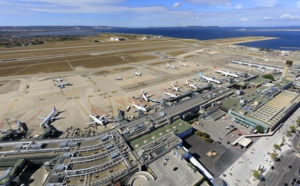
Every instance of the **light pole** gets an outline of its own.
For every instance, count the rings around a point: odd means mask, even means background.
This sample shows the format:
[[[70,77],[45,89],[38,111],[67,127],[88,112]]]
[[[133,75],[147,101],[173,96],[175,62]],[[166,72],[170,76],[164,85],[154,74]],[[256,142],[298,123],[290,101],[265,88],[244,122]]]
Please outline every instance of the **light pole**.
[[[9,118],[4,119],[8,122],[7,123],[11,130],[12,130],[12,129],[9,123]]]

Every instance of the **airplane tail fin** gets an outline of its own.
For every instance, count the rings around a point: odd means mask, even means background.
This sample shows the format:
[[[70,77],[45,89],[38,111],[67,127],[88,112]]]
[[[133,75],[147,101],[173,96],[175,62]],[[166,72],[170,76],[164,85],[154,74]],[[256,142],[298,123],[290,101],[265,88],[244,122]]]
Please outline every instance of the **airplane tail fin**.
[[[199,76],[202,77],[203,77],[202,73],[200,71]]]
[[[188,86],[189,82],[186,78],[186,83]]]
[[[53,109],[54,112],[57,111],[55,107],[55,105]]]
[[[217,65],[216,67],[215,65],[214,70],[218,70]]]
[[[144,92],[142,88],[141,90],[141,94],[145,93]]]
[[[164,92],[167,93],[167,90],[165,89],[164,88]]]

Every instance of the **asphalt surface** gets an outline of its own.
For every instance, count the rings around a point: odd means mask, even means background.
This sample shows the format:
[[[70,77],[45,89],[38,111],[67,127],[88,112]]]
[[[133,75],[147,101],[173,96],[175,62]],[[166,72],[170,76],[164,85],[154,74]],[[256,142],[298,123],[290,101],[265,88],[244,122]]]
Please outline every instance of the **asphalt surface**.
[[[221,178],[229,185],[241,185],[246,186],[255,185],[259,184],[259,181],[254,179],[252,175],[252,170],[258,170],[260,166],[265,168],[265,174],[270,170],[272,165],[274,162],[268,154],[268,153],[273,152],[273,145],[280,142],[285,135],[290,126],[294,125],[293,121],[297,118],[300,113],[300,109],[298,109],[283,125],[279,131],[272,136],[266,137],[262,137],[255,143],[235,162],[223,173]],[[287,144],[290,141],[286,141]]]
[[[233,149],[227,149],[222,145],[217,142],[209,143],[206,142],[195,135],[192,135],[183,141],[183,144],[195,158],[205,166],[212,175],[216,178],[220,176],[225,170],[241,156],[244,152],[243,150],[239,149],[231,148]],[[211,157],[207,156],[208,151],[213,151],[217,152],[217,156]]]
[[[294,150],[288,150],[282,154],[282,157],[280,161],[276,162],[272,165],[275,169],[268,171],[264,178],[265,178],[265,181],[259,183],[258,186],[266,186],[270,185],[275,186],[284,185],[284,183],[290,183],[293,178],[295,177],[295,173],[300,167],[300,162],[298,157],[292,152]],[[290,169],[289,166],[293,166]],[[300,179],[300,177],[297,178]]]

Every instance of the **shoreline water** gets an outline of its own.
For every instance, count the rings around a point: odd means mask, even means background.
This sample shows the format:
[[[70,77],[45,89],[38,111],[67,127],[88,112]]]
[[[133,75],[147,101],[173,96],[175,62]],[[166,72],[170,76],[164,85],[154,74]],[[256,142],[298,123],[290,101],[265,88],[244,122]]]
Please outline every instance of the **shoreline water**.
[[[285,50],[294,51],[300,49],[300,43],[294,38],[300,38],[300,32],[292,31],[283,28],[277,29],[272,29],[272,31],[268,31],[271,29],[263,28],[258,29],[256,28],[248,28],[222,27],[205,27],[201,28],[197,27],[174,27],[170,28],[118,28],[106,29],[80,30],[76,30],[45,32],[30,34],[27,36],[40,35],[70,35],[89,36],[93,36],[98,35],[104,33],[111,33],[115,34],[119,33],[128,34],[160,35],[165,37],[169,37],[187,39],[194,39],[202,41],[202,40],[223,39],[237,37],[244,37],[248,36],[259,37],[268,37],[277,38],[271,40],[253,41],[238,43],[236,43],[240,46],[246,46],[256,48],[267,48],[275,50]]]

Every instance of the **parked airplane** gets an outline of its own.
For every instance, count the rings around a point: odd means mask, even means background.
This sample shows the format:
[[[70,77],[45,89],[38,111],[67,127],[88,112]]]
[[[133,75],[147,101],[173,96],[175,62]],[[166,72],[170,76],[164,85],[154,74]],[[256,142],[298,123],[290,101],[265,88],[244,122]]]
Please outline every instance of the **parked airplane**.
[[[220,73],[226,76],[226,77],[229,76],[237,78],[240,77],[238,75],[234,73],[229,73],[231,72],[227,71],[218,70],[217,66],[214,67],[214,68],[217,73]]]
[[[208,82],[215,82],[213,83],[221,84],[221,82],[215,79],[209,77],[203,76],[201,72],[199,74],[201,78],[207,81]]]
[[[56,86],[60,88],[64,88],[66,86],[71,86],[72,84],[68,82],[64,82],[66,83],[53,84]]]
[[[53,79],[53,81],[58,82],[63,82],[65,80],[62,78],[58,77],[57,79]]]
[[[147,101],[147,102],[152,100],[148,99],[153,95],[148,95],[147,92],[145,92],[141,89],[142,98],[146,101]]]
[[[123,78],[121,77],[117,77],[114,79],[119,80],[123,80]]]
[[[197,89],[199,88],[194,84],[191,84],[186,78],[186,85],[190,86],[190,88]]]
[[[137,96],[137,97],[133,95],[131,95],[132,98],[137,99],[143,99],[148,102],[151,101],[155,101],[153,100],[148,99],[152,96],[154,95],[148,95],[146,91],[145,93],[141,88],[141,96]]]
[[[103,115],[99,117],[95,115],[93,115],[92,112],[89,116],[92,120],[92,122],[90,123],[86,123],[89,125],[94,124],[94,126],[98,125],[96,124],[103,125],[105,124],[105,120],[106,120],[105,114],[103,114]]]
[[[142,73],[135,71],[135,75],[137,76],[141,76],[142,74]]]
[[[261,72],[265,72],[266,71],[260,68],[257,68],[257,70]]]
[[[167,64],[167,68],[175,69],[179,70],[178,69],[176,66],[170,65],[168,62]]]
[[[181,88],[175,85],[174,84],[173,82],[171,85],[171,86],[173,90],[178,91],[183,91],[180,89]]]
[[[173,98],[178,97],[176,95],[171,93],[167,92],[166,88],[164,92],[164,93],[170,97]]]
[[[181,66],[189,67],[188,66],[186,63],[182,63],[180,60],[179,63]]]
[[[50,126],[48,125],[49,123],[55,121],[53,120],[57,119],[57,117],[53,117],[57,110],[56,109],[54,105],[54,108],[53,108],[51,113],[45,118],[41,117],[40,118],[44,120],[40,123],[40,127],[46,126],[44,127],[48,128]]]
[[[140,106],[136,104],[132,101],[132,106],[136,107],[136,109],[142,111],[147,112],[148,111],[146,107],[142,106]]]

